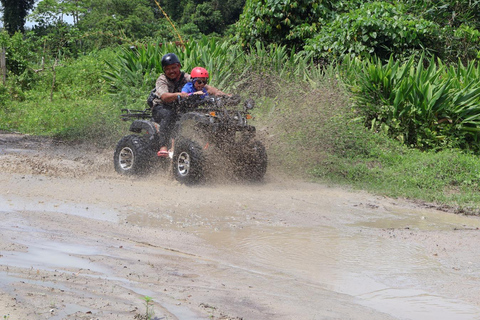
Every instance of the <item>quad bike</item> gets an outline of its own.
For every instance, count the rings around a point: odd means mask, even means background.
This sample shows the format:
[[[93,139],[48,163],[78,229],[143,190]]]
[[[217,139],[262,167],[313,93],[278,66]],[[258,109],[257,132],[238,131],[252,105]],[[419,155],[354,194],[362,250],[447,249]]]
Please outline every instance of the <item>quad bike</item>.
[[[135,110],[123,109],[122,120],[133,120],[129,130],[135,134],[124,136],[117,144],[114,156],[114,168],[121,175],[142,175],[151,171],[156,164],[171,165],[173,176],[181,183],[188,185],[198,184],[204,181],[208,173],[217,170],[230,172],[235,178],[253,182],[262,180],[267,170],[267,155],[264,145],[255,138],[256,132],[255,127],[247,123],[251,117],[248,112],[255,106],[252,99],[244,100],[243,109],[239,108],[242,99],[238,96],[229,97],[225,96],[219,97],[211,96],[202,98],[196,94],[176,101],[179,116],[171,136],[169,157],[165,159],[156,155],[159,148],[158,124],[154,122],[149,108],[144,110]]]

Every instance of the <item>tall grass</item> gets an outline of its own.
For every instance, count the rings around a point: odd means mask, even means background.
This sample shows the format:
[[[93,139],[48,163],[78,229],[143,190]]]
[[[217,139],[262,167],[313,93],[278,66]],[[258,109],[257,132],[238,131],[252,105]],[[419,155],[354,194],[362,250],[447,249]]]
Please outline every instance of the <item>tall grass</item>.
[[[237,75],[236,73],[238,61],[243,55],[241,51],[229,41],[220,41],[214,38],[204,37],[200,40],[187,42],[182,46],[169,42],[150,43],[132,48],[121,48],[117,60],[107,62],[108,67],[103,76],[110,84],[110,91],[121,104],[131,106],[132,102],[143,106],[149,92],[155,85],[156,80],[163,71],[161,64],[161,58],[167,53],[174,52],[179,58],[182,65],[182,70],[188,73],[196,66],[202,66],[210,72],[210,83],[214,86],[220,88],[229,88]],[[125,93],[130,99],[124,99]]]
[[[311,80],[315,75],[316,68],[312,68],[313,64],[312,55],[302,52],[297,54],[283,46],[276,46],[266,47],[259,42],[248,48],[249,54],[245,54],[244,48],[230,39],[223,39],[203,37],[199,40],[187,42],[183,45],[167,42],[150,43],[130,48],[121,48],[118,57],[115,61],[106,62],[109,68],[105,71],[104,76],[111,86],[111,92],[123,104],[142,102],[146,99],[146,95],[155,84],[156,79],[163,71],[161,65],[161,59],[164,54],[172,52],[179,56],[184,72],[189,72],[196,66],[204,67],[209,71],[211,84],[223,90],[234,92],[242,91],[247,82],[252,81],[251,77],[262,76],[273,74],[280,77],[294,81],[301,79],[302,81]],[[129,102],[122,98],[126,92],[130,98]]]
[[[364,61],[356,59],[347,59],[344,66],[344,71],[349,82],[359,113],[363,118],[366,125],[373,130],[382,131],[410,146],[416,147],[424,150],[431,149],[459,148],[479,153],[478,141],[480,134],[480,84],[477,79],[480,74],[480,67],[474,60],[464,66],[460,61],[456,67],[447,66],[437,59],[432,58],[426,62],[423,56],[416,63],[416,58],[412,56],[409,60],[403,63],[391,59],[385,64],[374,58]]]

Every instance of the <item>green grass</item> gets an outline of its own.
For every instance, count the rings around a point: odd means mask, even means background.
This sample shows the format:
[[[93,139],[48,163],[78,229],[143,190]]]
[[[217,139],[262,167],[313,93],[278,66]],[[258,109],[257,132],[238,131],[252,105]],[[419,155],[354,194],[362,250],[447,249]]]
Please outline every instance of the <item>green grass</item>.
[[[0,130],[18,132],[35,135],[42,135],[53,136],[64,139],[90,140],[105,144],[112,143],[112,135],[119,131],[120,124],[119,117],[121,106],[115,104],[107,93],[108,84],[100,77],[105,67],[104,60],[110,57],[113,51],[107,50],[103,52],[94,52],[74,60],[60,61],[54,72],[52,67],[54,62],[46,62],[42,71],[35,73],[30,73],[23,77],[10,77],[7,86],[0,86],[0,97],[4,103],[0,103]]]
[[[372,154],[367,156],[348,158],[343,158],[332,154],[325,162],[311,170],[312,175],[320,181],[326,181],[339,185],[347,185],[374,193],[396,198],[406,198],[414,200],[420,200],[441,206],[446,206],[454,208],[458,211],[474,214],[480,214],[480,164],[477,156],[465,154],[454,150],[449,150],[438,152],[423,152],[412,149],[407,149],[402,153],[394,152],[390,149],[385,149],[372,145]]]

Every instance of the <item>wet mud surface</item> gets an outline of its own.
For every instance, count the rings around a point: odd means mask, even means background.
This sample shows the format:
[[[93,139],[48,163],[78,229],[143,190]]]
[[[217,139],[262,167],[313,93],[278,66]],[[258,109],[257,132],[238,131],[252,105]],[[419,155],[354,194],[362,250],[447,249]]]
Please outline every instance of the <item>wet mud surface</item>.
[[[143,178],[130,178],[116,175],[112,165],[113,150],[105,150],[86,145],[73,145],[35,137],[0,134],[0,317],[11,319],[146,319],[147,310],[144,298],[151,297],[154,303],[148,308],[160,319],[480,319],[480,219],[420,207],[414,203],[293,180],[269,170],[265,183],[252,185],[218,179],[197,187],[187,187],[177,184],[164,170]]]

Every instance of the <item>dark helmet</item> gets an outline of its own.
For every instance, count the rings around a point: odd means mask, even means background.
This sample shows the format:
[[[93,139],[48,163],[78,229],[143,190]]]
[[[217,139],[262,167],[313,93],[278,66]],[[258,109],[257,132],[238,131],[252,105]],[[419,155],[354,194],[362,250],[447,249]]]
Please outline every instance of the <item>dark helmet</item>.
[[[180,64],[180,61],[177,56],[173,53],[168,53],[163,56],[161,62],[162,64],[162,68],[164,68],[169,65],[176,64],[176,63]]]

